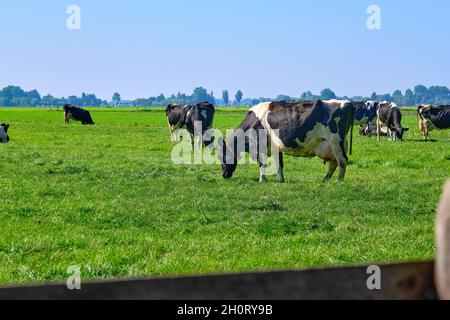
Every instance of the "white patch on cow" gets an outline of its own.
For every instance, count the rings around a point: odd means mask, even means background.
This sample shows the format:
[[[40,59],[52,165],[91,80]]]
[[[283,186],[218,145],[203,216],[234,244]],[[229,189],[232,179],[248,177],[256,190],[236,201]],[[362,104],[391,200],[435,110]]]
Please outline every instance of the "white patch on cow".
[[[299,147],[294,149],[290,148],[282,148],[281,151],[286,154],[297,157],[314,157],[316,156],[324,160],[334,159],[334,155],[331,147],[329,141],[338,145],[340,141],[340,136],[331,132],[330,128],[318,122],[314,128],[314,129],[308,132],[305,141],[300,141],[299,139],[295,140]]]
[[[256,116],[260,121],[263,127],[266,129],[274,144],[276,146],[281,150],[285,147],[283,142],[279,138],[271,127],[268,122],[268,115],[270,112],[270,108],[271,102],[265,102],[267,103],[262,103],[250,109],[251,112],[255,113]]]
[[[398,105],[395,103],[391,103],[390,108],[393,109],[399,109]]]
[[[203,119],[207,119],[207,111],[206,110],[202,110],[201,114]]]
[[[342,108],[346,108],[345,107],[348,103],[352,103],[351,102],[350,100],[346,100],[330,99],[332,100],[328,100],[322,101],[328,104],[340,104],[341,109]]]

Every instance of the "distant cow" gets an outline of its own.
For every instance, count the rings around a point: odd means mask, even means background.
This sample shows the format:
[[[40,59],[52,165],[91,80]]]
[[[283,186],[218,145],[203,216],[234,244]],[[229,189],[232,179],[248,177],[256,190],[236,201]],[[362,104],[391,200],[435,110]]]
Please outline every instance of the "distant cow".
[[[382,134],[382,128],[387,126],[389,139],[393,141],[402,141],[405,132],[409,131],[409,128],[402,127],[402,116],[401,112],[399,108],[395,103],[381,102],[378,107],[377,114],[377,136],[379,141]]]
[[[338,166],[340,170],[339,180],[344,180],[348,163],[347,150],[348,145],[347,140],[348,133],[353,124],[355,108],[347,105],[332,104],[319,101],[274,102],[262,103],[252,108],[238,129],[223,144],[223,150],[219,154],[222,163],[223,175],[224,179],[230,179],[235,171],[242,152],[249,152],[253,160],[258,162],[260,169],[260,182],[265,182],[266,164],[264,160],[273,155],[271,148],[261,148],[261,143],[270,146],[275,145],[280,151],[274,162],[279,163],[278,170],[280,182],[284,183],[284,171],[283,154],[299,157],[318,157],[329,163],[329,171],[324,179],[324,183],[331,179]],[[253,135],[253,140],[251,132],[267,132],[261,139],[261,134]],[[259,147],[252,149],[252,144]]]
[[[440,130],[450,129],[450,106],[424,105],[418,106],[418,111],[419,127],[425,139],[429,139],[429,132],[435,129]]]
[[[9,138],[8,134],[9,124],[6,124],[4,123],[0,125],[0,143],[4,143],[8,144],[10,139]]]
[[[209,141],[204,141],[205,132],[212,128],[215,114],[215,107],[211,104],[207,102],[191,105],[181,105],[171,104],[166,109],[166,113],[172,141],[176,141],[175,131],[178,129],[186,129],[190,135],[193,148],[194,148],[194,143],[196,137],[200,149],[203,144],[208,147],[214,142],[214,137],[210,137]],[[196,129],[196,123],[200,126]]]
[[[82,109],[78,107],[67,104],[64,106],[65,118],[65,124],[69,124],[71,119],[75,121],[79,121],[80,122],[84,125],[94,125],[94,123],[92,119],[89,111]]]

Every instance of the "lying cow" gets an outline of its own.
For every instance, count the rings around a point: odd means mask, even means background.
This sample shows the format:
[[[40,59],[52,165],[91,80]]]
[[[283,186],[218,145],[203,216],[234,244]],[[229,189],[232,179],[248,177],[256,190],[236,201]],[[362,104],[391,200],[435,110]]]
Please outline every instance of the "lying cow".
[[[69,124],[71,119],[75,121],[79,121],[80,122],[84,125],[94,125],[94,123],[92,119],[89,111],[82,109],[78,107],[67,104],[64,107],[65,124],[66,122],[67,126]]]
[[[3,143],[8,144],[10,139],[9,138],[8,134],[9,124],[4,124],[4,123],[0,125],[0,143]]]
[[[260,146],[270,146],[275,145],[280,151],[275,161],[279,165],[278,170],[280,182],[284,183],[284,173],[283,154],[299,157],[318,157],[329,163],[329,170],[323,182],[331,179],[338,166],[340,170],[339,180],[344,180],[348,163],[347,150],[348,145],[347,140],[348,133],[353,124],[355,108],[348,104],[343,105],[323,102],[319,100],[315,101],[274,102],[262,103],[252,108],[245,119],[236,131],[223,144],[223,151],[218,153],[221,159],[224,179],[230,179],[235,171],[242,152],[249,152],[253,160],[258,162],[260,169],[260,182],[265,182],[266,164],[264,160],[272,156],[273,151],[271,147],[264,148]],[[264,131],[266,136],[256,135],[250,133]],[[259,146],[252,149],[252,144]]]
[[[440,130],[450,129],[450,106],[424,105],[418,106],[418,115],[419,127],[425,139],[428,140],[430,131],[435,129]]]
[[[389,140],[396,141],[402,141],[405,132],[409,131],[409,128],[404,128],[401,123],[402,119],[402,115],[400,109],[395,103],[381,102],[378,107],[377,112],[377,137],[379,141],[382,134],[382,128],[386,127],[388,131]]]
[[[193,148],[195,139],[197,139],[198,146],[201,148],[203,144],[208,147],[214,142],[214,137],[209,137],[212,139],[205,139],[210,141],[204,141],[204,138],[205,132],[212,128],[215,114],[215,109],[213,105],[207,102],[191,105],[181,105],[171,104],[166,109],[166,113],[172,141],[176,140],[175,131],[179,129],[186,129],[190,135]],[[196,123],[201,126],[196,129]]]
[[[366,125],[362,125],[360,129],[360,135],[363,136],[376,136],[377,134],[377,130],[376,126],[371,128],[369,128],[369,125],[365,124]],[[383,127],[382,126],[380,135],[383,136],[388,136],[388,131],[387,127]]]

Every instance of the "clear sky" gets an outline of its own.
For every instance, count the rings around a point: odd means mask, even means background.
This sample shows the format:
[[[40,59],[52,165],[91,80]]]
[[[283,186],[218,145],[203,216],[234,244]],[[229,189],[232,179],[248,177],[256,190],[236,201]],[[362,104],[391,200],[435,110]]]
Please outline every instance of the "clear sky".
[[[417,84],[450,86],[450,0],[413,1],[409,0],[304,0],[71,0],[0,0],[0,88],[13,83],[27,90],[37,88],[41,94],[49,93],[59,97],[83,92],[95,93],[101,98],[110,99],[114,91],[119,91],[125,99],[181,92],[191,93],[195,86],[204,86],[220,97],[224,88],[234,92],[241,88],[247,97],[273,97],[280,93],[298,96],[305,90],[316,92],[328,86],[339,95],[369,95],[374,91],[381,93],[392,93],[395,88],[404,90]],[[81,8],[81,30],[69,31],[66,26],[67,6],[75,4]],[[366,25],[368,6],[374,4],[381,8],[382,30],[369,30]]]

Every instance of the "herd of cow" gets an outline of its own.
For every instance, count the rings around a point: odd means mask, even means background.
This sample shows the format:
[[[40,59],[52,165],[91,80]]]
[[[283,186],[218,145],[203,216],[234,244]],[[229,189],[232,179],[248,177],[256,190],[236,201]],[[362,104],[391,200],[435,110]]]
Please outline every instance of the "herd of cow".
[[[273,155],[272,148],[259,148],[253,153],[250,144],[276,146],[280,152],[276,153],[276,160],[280,182],[284,182],[283,161],[284,154],[296,157],[318,157],[329,164],[329,170],[323,181],[329,181],[339,167],[339,179],[344,180],[348,163],[348,151],[352,152],[353,136],[353,128],[355,124],[361,126],[360,135],[377,136],[378,140],[383,135],[394,141],[402,141],[404,135],[409,129],[402,126],[402,114],[400,109],[395,103],[371,101],[359,102],[340,100],[316,101],[283,101],[262,103],[252,108],[236,131],[225,140],[219,139],[219,157],[222,163],[223,177],[227,179],[232,178],[243,152],[248,152],[255,162],[259,162],[261,182],[265,181],[267,160]],[[165,109],[173,141],[176,129],[185,129],[190,133],[193,146],[196,139],[200,146],[209,147],[214,141],[214,135],[205,140],[206,134],[213,127],[215,109],[212,104],[206,102],[192,105],[170,105]],[[443,130],[450,129],[450,106],[422,105],[417,108],[418,125],[425,139],[429,139],[430,131],[437,129]],[[86,125],[94,124],[89,111],[70,105],[64,105],[64,117],[67,125],[71,119]],[[9,143],[8,133],[9,125],[0,124],[0,143]],[[257,141],[252,141],[252,136],[249,132],[263,131],[267,134],[254,136]],[[347,138],[351,130],[350,143]],[[243,145],[238,141],[244,141]]]
[[[219,141],[219,155],[222,165],[224,179],[228,179],[233,176],[243,152],[249,153],[253,160],[259,163],[260,171],[260,181],[265,182],[266,162],[263,160],[272,156],[270,147],[251,153],[251,134],[247,133],[262,130],[268,133],[264,138],[257,136],[254,139],[268,139],[262,142],[268,145],[275,145],[279,151],[275,160],[278,165],[280,182],[284,182],[283,159],[284,154],[296,157],[318,157],[329,164],[329,170],[323,181],[325,182],[331,179],[339,166],[339,179],[344,180],[348,163],[348,150],[352,151],[352,142],[353,132],[350,136],[351,140],[349,145],[347,137],[355,124],[362,126],[360,134],[369,136],[376,135],[379,141],[382,135],[388,136],[391,141],[402,141],[404,135],[409,129],[402,126],[402,114],[400,109],[395,103],[371,101],[365,102],[359,102],[339,100],[332,100],[324,101],[287,101],[262,103],[252,108],[242,123],[234,133],[224,141]],[[195,134],[194,127],[195,122],[202,122],[202,135],[212,126],[214,114],[214,107],[210,104],[205,103],[196,105],[171,105],[167,107],[166,112],[172,136],[175,129],[184,128],[190,132],[193,142]],[[436,106],[426,105],[418,107],[419,126],[425,139],[429,139],[429,132],[434,129],[450,129],[450,106]],[[255,141],[257,146],[261,146],[261,141]],[[244,147],[237,141],[245,141]]]

